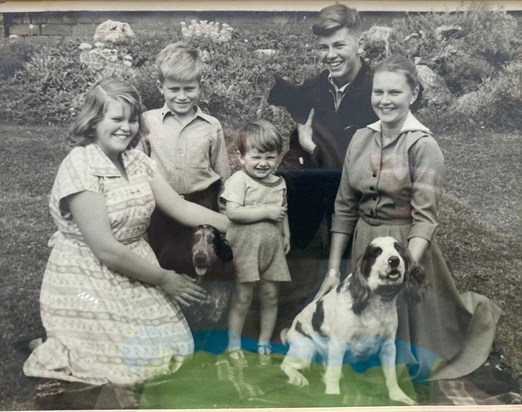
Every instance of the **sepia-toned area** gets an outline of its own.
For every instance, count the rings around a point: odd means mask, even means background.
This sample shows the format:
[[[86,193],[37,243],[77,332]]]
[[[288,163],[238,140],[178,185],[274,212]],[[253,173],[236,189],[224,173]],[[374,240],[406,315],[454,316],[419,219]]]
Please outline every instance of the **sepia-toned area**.
[[[181,40],[193,42],[200,49],[205,65],[199,105],[222,123],[231,171],[240,169],[236,143],[238,128],[248,120],[260,116],[273,122],[285,139],[285,151],[295,122],[286,110],[266,102],[277,75],[297,85],[321,71],[310,27],[319,10],[294,12],[214,11],[105,11],[3,12],[4,37],[0,41],[0,129],[4,145],[0,164],[1,190],[0,318],[2,367],[0,377],[0,410],[16,410],[105,407],[182,408],[372,406],[398,406],[388,398],[380,368],[362,371],[344,367],[340,397],[325,397],[320,364],[313,364],[308,374],[311,385],[302,390],[289,385],[279,366],[285,354],[278,335],[273,335],[275,367],[234,368],[221,360],[216,352],[201,350],[170,379],[159,379],[143,389],[137,400],[130,394],[111,387],[101,391],[83,387],[40,386],[40,379],[25,377],[21,368],[29,355],[16,349],[16,343],[44,335],[39,306],[41,282],[50,251],[47,243],[56,229],[48,210],[49,196],[60,163],[70,150],[65,141],[71,121],[76,117],[87,92],[97,80],[112,76],[134,83],[147,109],[161,108],[164,101],[156,85],[155,58],[164,45]],[[520,349],[522,248],[520,164],[522,141],[522,72],[521,11],[477,4],[460,8],[459,12],[413,13],[361,10],[365,43],[363,57],[371,66],[391,54],[401,54],[415,61],[423,89],[422,101],[415,115],[431,130],[443,153],[446,171],[436,239],[459,291],[471,291],[486,296],[502,309],[493,350],[500,379],[492,392],[457,390],[449,386],[437,390],[415,388],[404,369],[397,369],[399,383],[408,396],[415,396],[419,404],[503,405],[519,400],[522,354]],[[259,318],[259,303],[254,302],[245,327],[247,362],[256,366],[255,340]],[[35,396],[65,391],[64,403],[40,403]],[[281,297],[280,314],[290,309],[296,298],[290,293]],[[211,336],[223,351],[226,331]],[[465,392],[470,398],[458,398]],[[513,380],[502,381],[509,374]]]

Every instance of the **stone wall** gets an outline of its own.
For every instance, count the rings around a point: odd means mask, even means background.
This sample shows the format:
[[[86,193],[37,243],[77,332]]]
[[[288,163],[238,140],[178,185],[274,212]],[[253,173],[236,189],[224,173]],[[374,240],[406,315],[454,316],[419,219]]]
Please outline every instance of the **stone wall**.
[[[243,12],[219,11],[212,12],[164,11],[108,12],[86,11],[70,11],[68,12],[33,12],[3,13],[3,19],[5,26],[3,31],[5,36],[14,35],[21,37],[48,37],[52,36],[86,38],[90,38],[94,34],[96,26],[108,19],[123,21],[129,23],[135,32],[166,32],[178,27],[183,20],[188,23],[193,19],[198,20],[217,21],[221,23],[227,23],[237,29],[247,29],[251,31],[285,27],[290,31],[308,33],[317,12],[264,12],[247,11]],[[404,15],[396,12],[361,12],[365,26],[369,27],[374,24],[389,23],[394,19]]]

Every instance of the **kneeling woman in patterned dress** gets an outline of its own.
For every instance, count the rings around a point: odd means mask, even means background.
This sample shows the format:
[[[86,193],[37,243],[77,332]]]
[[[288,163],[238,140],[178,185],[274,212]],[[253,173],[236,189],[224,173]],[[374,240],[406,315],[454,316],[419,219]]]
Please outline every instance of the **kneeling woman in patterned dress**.
[[[187,277],[160,267],[154,254],[144,237],[153,210],[157,206],[172,218],[188,226],[209,223],[224,232],[229,222],[225,216],[183,200],[157,172],[153,161],[134,147],[139,139],[141,128],[141,98],[134,87],[117,79],[105,79],[95,85],[87,95],[85,103],[73,125],[70,140],[74,146],[59,168],[51,193],[50,210],[58,229],[50,242],[53,247],[43,279],[40,298],[42,321],[47,333],[47,340],[33,351],[24,365],[25,375],[101,385],[107,383],[130,385],[142,382],[152,377],[173,372],[194,349],[192,335],[179,307],[203,299],[206,292]]]

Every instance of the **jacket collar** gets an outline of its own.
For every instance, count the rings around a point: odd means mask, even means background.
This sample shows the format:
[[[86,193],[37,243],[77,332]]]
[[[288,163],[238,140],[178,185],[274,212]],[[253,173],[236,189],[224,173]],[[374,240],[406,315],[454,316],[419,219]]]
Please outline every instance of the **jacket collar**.
[[[371,79],[372,70],[368,64],[361,58],[361,66],[359,71],[353,80],[349,83],[338,90],[344,89],[344,93],[348,88],[352,89],[361,89],[366,90],[366,85]],[[319,76],[322,82],[327,82],[329,90],[335,90],[334,86],[331,80],[331,76],[329,70],[324,70]]]

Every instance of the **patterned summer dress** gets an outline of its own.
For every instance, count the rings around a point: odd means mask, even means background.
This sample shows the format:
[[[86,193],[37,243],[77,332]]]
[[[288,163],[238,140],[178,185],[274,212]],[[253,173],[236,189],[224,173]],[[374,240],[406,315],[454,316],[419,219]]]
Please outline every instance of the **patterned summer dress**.
[[[33,352],[24,365],[25,375],[98,384],[111,383],[122,384],[134,384],[154,376],[171,372],[183,358],[193,352],[193,339],[185,319],[176,303],[171,301],[159,288],[136,281],[112,271],[97,259],[85,242],[64,200],[68,195],[87,190],[105,195],[111,227],[116,239],[150,262],[157,264],[156,256],[143,237],[156,203],[149,182],[155,171],[154,162],[141,152],[131,149],[123,153],[123,161],[129,180],[124,179],[114,165],[95,144],[74,148],[61,164],[51,193],[50,210],[58,229],[50,243],[54,246],[44,275],[40,298],[42,320],[47,332],[47,340]]]

